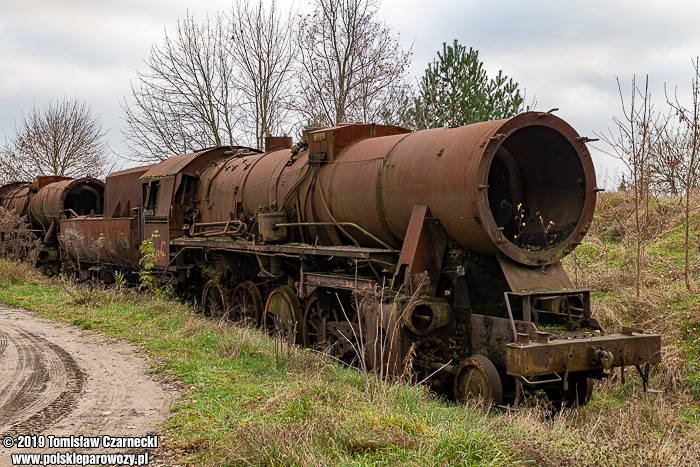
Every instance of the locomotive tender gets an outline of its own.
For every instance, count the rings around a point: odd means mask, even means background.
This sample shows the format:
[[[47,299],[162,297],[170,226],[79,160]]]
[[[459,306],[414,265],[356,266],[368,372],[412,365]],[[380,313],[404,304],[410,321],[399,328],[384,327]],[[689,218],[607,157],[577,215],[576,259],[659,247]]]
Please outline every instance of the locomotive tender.
[[[126,170],[108,176],[103,187],[92,179],[43,183],[63,196],[35,226],[53,250],[60,241],[64,271],[109,281],[115,272],[138,272],[141,242],[153,241],[158,280],[201,290],[203,310],[214,318],[254,322],[301,345],[312,346],[350,363],[360,358],[368,368],[384,375],[404,375],[408,367],[416,379],[460,400],[475,397],[489,403],[518,405],[524,391],[543,390],[555,405],[584,404],[592,392],[592,380],[606,377],[617,367],[635,366],[646,385],[649,363],[660,362],[660,336],[625,327],[620,334],[607,334],[591,312],[590,291],[573,287],[560,261],[582,241],[592,220],[596,195],[594,168],[585,141],[566,122],[548,113],[528,112],[509,119],[414,132],[393,126],[358,123],[306,130],[305,141],[292,147],[291,138],[269,138],[266,152],[240,147],[219,147],[174,157],[155,165]],[[21,213],[26,204],[39,205],[41,190],[32,196],[30,187],[0,186],[0,203]],[[71,197],[67,185],[80,187],[88,199],[76,210]],[[54,252],[45,262],[62,259]]]

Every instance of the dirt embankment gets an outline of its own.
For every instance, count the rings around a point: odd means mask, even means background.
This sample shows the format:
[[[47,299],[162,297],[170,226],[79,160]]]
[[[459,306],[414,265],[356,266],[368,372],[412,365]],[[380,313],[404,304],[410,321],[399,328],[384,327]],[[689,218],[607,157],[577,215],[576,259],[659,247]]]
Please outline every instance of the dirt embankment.
[[[0,307],[0,437],[26,435],[81,436],[144,436],[158,431],[157,425],[165,420],[175,392],[149,375],[147,361],[135,346],[85,331],[79,328],[38,318],[29,313]],[[10,453],[42,451],[31,449],[7,448],[0,446],[0,466],[10,465]]]

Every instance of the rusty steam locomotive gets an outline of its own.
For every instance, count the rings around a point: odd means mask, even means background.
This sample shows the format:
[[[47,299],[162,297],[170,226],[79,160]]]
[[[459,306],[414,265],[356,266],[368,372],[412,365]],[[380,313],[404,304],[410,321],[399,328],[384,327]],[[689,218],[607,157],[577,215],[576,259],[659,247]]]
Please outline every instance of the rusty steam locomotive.
[[[153,241],[158,278],[184,288],[199,288],[203,310],[214,318],[253,322],[303,345],[317,347],[347,362],[361,357],[370,369],[387,374],[403,374],[408,366],[416,378],[459,400],[475,396],[494,404],[518,404],[524,391],[542,390],[555,405],[585,404],[592,390],[592,380],[606,377],[615,368],[636,367],[646,384],[648,364],[660,361],[660,336],[625,327],[620,334],[607,334],[591,312],[590,290],[574,288],[560,262],[583,240],[593,215],[597,191],[592,160],[583,139],[566,122],[548,113],[529,112],[509,119],[412,133],[399,127],[370,124],[351,124],[307,130],[304,142],[292,146],[291,138],[269,138],[265,153],[245,147],[219,147],[173,157],[161,163],[110,174],[105,183],[92,179],[69,180],[48,178],[0,187],[1,204],[27,216],[43,243],[37,260],[46,268],[110,282],[116,273],[138,272],[141,242]]]

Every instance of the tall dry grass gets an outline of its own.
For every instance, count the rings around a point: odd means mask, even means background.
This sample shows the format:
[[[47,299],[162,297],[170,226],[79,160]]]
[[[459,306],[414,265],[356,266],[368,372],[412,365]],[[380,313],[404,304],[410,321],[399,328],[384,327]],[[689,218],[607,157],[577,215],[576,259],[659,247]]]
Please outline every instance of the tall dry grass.
[[[634,394],[621,403],[618,399],[607,395],[611,388],[599,388],[603,394],[594,406],[583,409],[569,410],[552,415],[537,408],[525,409],[515,414],[496,418],[490,426],[495,430],[521,434],[513,437],[515,451],[520,451],[519,458],[535,461],[535,465],[550,466],[700,466],[700,426],[696,423],[690,423],[682,416],[686,407],[683,402],[655,394]]]
[[[19,216],[15,212],[0,206],[0,258],[3,258],[15,261],[26,261],[32,263],[36,260],[36,254],[38,250],[38,241],[35,235],[31,232],[28,220]]]
[[[586,407],[561,412],[555,415],[535,405],[515,413],[496,417],[489,428],[508,435],[519,457],[546,466],[700,466],[700,409],[698,405],[698,391],[692,382],[697,378],[700,337],[700,298],[696,292],[686,289],[683,275],[684,241],[681,206],[671,200],[657,200],[649,224],[651,233],[641,258],[641,288],[638,296],[635,282],[637,256],[632,233],[634,204],[630,194],[624,193],[604,193],[599,200],[594,221],[583,245],[564,262],[577,287],[594,288],[593,312],[609,332],[618,332],[622,326],[633,326],[662,334],[662,363],[652,369],[649,386],[659,392],[645,393],[635,369],[628,368],[624,385],[617,371],[610,379],[596,383],[593,401]],[[691,268],[694,282],[700,279],[700,238],[691,248]],[[700,199],[694,198],[694,210],[700,205]],[[699,225],[692,225],[697,239]]]

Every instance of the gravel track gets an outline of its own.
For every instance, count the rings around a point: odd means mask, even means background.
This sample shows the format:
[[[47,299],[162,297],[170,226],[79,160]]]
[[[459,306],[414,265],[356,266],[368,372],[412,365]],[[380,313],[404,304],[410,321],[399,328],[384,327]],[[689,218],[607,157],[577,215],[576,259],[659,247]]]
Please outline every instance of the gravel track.
[[[0,437],[24,435],[85,436],[140,436],[157,433],[159,424],[167,418],[176,390],[159,382],[150,375],[146,356],[134,346],[65,324],[42,319],[24,311],[0,308]],[[0,446],[0,466],[10,465],[10,453],[38,452],[42,450],[20,450],[16,447],[9,449]]]

